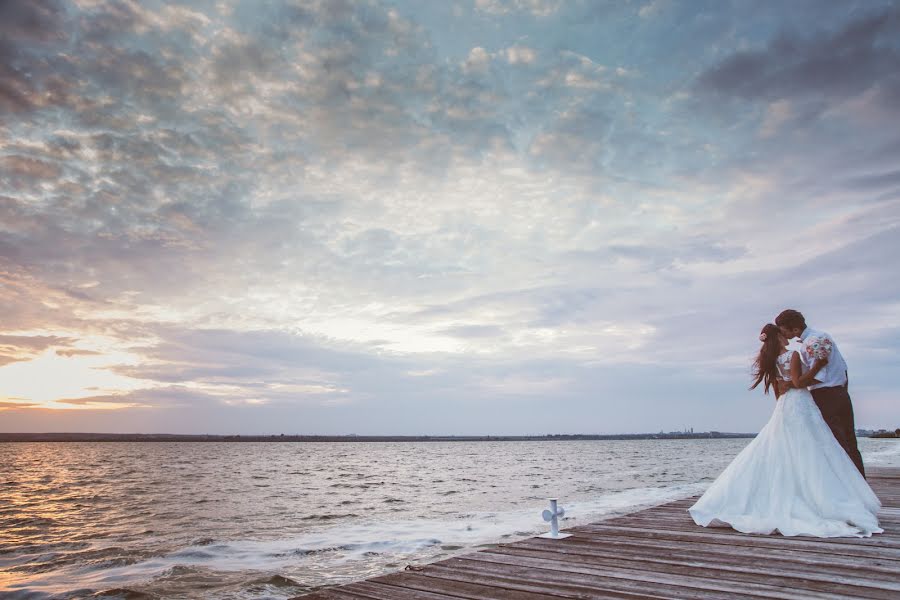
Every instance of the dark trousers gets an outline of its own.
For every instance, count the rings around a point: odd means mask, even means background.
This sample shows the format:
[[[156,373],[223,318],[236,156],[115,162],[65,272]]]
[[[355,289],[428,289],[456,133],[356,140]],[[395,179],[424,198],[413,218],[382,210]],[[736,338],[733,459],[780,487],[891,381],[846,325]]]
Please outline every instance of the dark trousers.
[[[813,398],[826,422],[832,431],[834,436],[846,452],[861,473],[865,477],[863,461],[857,446],[853,411],[850,397],[848,391],[848,386],[827,387],[810,390]]]

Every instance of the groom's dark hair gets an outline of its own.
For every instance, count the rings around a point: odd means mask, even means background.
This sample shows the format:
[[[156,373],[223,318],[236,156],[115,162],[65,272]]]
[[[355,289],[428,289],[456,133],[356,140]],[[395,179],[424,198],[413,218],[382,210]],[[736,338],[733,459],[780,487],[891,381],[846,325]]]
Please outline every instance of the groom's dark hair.
[[[790,329],[798,329],[803,330],[807,328],[804,316],[799,311],[792,309],[786,309],[777,316],[774,323],[780,327],[786,327]]]

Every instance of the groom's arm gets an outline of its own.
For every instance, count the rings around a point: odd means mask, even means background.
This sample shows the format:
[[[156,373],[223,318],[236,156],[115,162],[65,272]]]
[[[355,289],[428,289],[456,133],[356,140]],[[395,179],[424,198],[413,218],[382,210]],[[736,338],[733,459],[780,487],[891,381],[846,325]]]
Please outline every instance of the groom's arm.
[[[828,358],[817,359],[806,373],[803,373],[799,353],[795,352],[791,358],[790,372],[791,376],[791,387],[796,388],[803,388],[822,382],[815,377],[828,362]]]
[[[779,397],[794,387],[793,383],[792,381],[788,381],[781,379],[775,380],[776,389],[776,393]]]

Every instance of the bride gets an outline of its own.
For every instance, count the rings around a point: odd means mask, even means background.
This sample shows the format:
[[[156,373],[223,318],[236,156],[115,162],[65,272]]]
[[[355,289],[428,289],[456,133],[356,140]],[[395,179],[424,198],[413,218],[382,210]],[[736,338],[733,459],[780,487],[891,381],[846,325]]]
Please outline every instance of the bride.
[[[740,532],[768,534],[778,532],[786,536],[840,537],[844,536],[867,537],[881,532],[876,515],[881,503],[828,427],[806,386],[816,383],[815,376],[828,360],[818,360],[808,369],[797,352],[788,348],[789,343],[775,324],[766,324],[760,335],[762,346],[754,367],[755,380],[752,390],[762,383],[766,394],[772,386],[778,395],[777,380],[791,380],[796,387],[777,397],[773,414],[763,429],[739,454],[689,510],[694,521],[701,526],[729,526]]]

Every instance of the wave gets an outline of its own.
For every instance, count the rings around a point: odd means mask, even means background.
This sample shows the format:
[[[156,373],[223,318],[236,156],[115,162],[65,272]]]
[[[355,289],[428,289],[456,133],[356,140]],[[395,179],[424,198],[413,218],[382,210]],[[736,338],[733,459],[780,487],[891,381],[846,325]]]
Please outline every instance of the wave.
[[[869,438],[866,442],[864,447],[861,451],[865,465],[878,466],[900,466],[900,440]]]
[[[233,540],[197,539],[191,544],[157,556],[144,556],[130,564],[103,563],[70,565],[54,572],[37,575],[27,585],[35,593],[46,591],[60,593],[70,581],[78,581],[80,586],[97,590],[116,590],[134,592],[133,587],[201,571],[205,573],[292,572],[302,569],[354,572],[359,569],[368,570],[376,563],[383,569],[407,561],[428,561],[515,539],[544,533],[548,528],[539,515],[545,503],[536,499],[532,507],[507,511],[462,513],[450,518],[420,518],[339,522],[333,521],[294,537],[263,540],[241,539]],[[562,527],[586,523],[697,493],[702,489],[701,483],[666,487],[633,489],[605,494],[586,501],[567,503],[562,497],[559,502],[566,510]]]
[[[370,521],[328,525],[296,537],[270,540],[223,540],[199,539],[193,544],[163,555],[149,558],[131,564],[106,568],[91,573],[90,585],[96,589],[114,586],[121,589],[135,583],[161,577],[170,577],[181,569],[201,568],[215,572],[258,571],[270,572],[303,566],[303,562],[333,568],[365,563],[378,555],[391,560],[418,560],[449,552],[458,553],[475,548],[544,533],[548,526],[539,518],[544,505],[535,500],[534,507],[509,511],[464,513],[449,519],[419,519]],[[563,527],[592,521],[697,493],[703,486],[693,484],[658,488],[641,488],[606,494],[591,500],[568,504],[561,498],[561,505],[567,509]],[[79,579],[86,584],[83,572]]]

